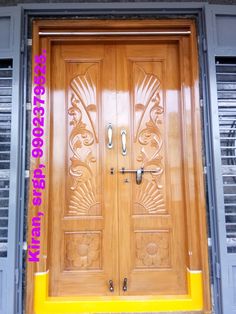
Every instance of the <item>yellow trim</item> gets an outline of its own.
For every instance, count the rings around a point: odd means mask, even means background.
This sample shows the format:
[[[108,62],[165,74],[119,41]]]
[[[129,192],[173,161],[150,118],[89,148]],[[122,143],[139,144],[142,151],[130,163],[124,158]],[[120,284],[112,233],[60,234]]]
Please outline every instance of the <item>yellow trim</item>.
[[[188,271],[187,273],[188,279],[188,288],[189,294],[187,295],[151,296],[141,296],[138,300],[137,296],[133,297],[72,297],[48,297],[48,273],[36,273],[35,277],[34,304],[35,314],[72,314],[98,312],[147,312],[182,311],[203,310],[203,304],[202,271]]]

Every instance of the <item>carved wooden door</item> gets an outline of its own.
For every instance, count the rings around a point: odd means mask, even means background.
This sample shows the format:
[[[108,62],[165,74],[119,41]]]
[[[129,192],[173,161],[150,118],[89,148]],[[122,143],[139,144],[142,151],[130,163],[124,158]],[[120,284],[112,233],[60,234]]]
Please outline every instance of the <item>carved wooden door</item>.
[[[121,284],[127,277],[127,291],[121,290],[123,295],[183,294],[187,292],[185,234],[184,227],[185,223],[184,214],[183,164],[181,124],[180,89],[180,77],[178,61],[178,46],[174,44],[160,44],[130,45],[117,46],[117,82],[118,134],[123,129],[127,130],[127,153],[123,157],[121,153],[122,147],[119,141],[118,154],[118,168],[135,169],[144,169],[141,184],[137,184],[135,173],[125,173],[119,176],[118,184],[119,202],[119,211],[120,273]]]
[[[182,128],[183,118],[180,97],[181,81],[178,44],[174,42],[159,42],[134,44],[93,44],[61,43],[52,46],[51,57],[51,119],[50,206],[50,264],[50,295],[156,295],[187,294],[186,258],[187,254],[186,244],[185,197],[183,161],[185,157],[182,149],[184,136]],[[136,172],[125,171],[141,169],[141,182],[136,183]],[[108,148],[109,140],[113,143]]]
[[[118,239],[117,202],[117,184],[110,172],[117,157],[116,145],[108,152],[106,148],[105,126],[111,123],[116,126],[115,48],[108,45],[54,45],[52,50],[51,83],[51,96],[52,110],[51,133],[51,159],[50,238],[50,291],[51,295],[102,295],[111,294],[108,284],[110,279],[117,283],[118,273],[118,252],[117,247]]]

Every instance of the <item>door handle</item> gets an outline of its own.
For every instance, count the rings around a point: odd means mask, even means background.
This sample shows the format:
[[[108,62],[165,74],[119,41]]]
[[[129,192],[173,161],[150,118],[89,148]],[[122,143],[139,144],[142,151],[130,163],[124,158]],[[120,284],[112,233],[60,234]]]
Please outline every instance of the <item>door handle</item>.
[[[108,141],[107,146],[110,150],[113,146],[113,144],[112,140],[113,134],[112,125],[110,122],[107,127],[107,131]]]
[[[127,130],[123,129],[121,131],[121,138],[122,150],[122,154],[124,157],[127,153],[126,142],[126,131]]]
[[[123,283],[123,291],[126,292],[128,288],[127,283],[127,278],[124,278]]]
[[[109,280],[109,288],[110,292],[114,292],[114,287],[113,280]]]
[[[120,173],[124,174],[127,173],[136,173],[136,182],[139,186],[142,182],[142,179],[143,173],[147,172],[151,173],[160,172],[157,170],[153,169],[149,169],[145,170],[144,168],[140,168],[136,170],[134,169],[128,169],[122,168],[121,170],[120,168]]]

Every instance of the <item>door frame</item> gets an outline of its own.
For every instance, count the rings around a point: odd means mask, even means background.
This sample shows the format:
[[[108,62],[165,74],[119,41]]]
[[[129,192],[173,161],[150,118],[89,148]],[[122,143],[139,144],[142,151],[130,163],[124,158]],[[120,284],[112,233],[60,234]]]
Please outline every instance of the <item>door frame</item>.
[[[46,263],[42,262],[35,264],[30,264],[27,270],[28,275],[27,296],[27,309],[29,314],[32,314],[33,302],[32,290],[34,292],[35,302],[34,313],[58,313],[93,312],[143,312],[186,310],[205,310],[206,313],[210,311],[211,306],[210,301],[208,265],[208,264],[203,258],[201,267],[203,270],[203,281],[201,274],[198,270],[190,270],[191,266],[189,266],[188,273],[188,295],[172,297],[171,300],[167,297],[158,298],[154,297],[148,300],[135,298],[125,299],[121,297],[107,297],[77,298],[68,305],[68,299],[55,297],[47,297],[48,292],[48,272]],[[205,227],[206,227],[205,210],[201,210],[199,219],[201,220],[199,234],[206,234]],[[181,19],[176,23],[175,27],[179,26],[189,28],[193,28],[193,22],[189,19]],[[200,243],[201,247],[201,251],[200,255],[206,255],[207,247],[207,241],[205,237],[204,243]],[[47,21],[41,21],[38,28],[47,26]],[[145,28],[145,24],[139,23],[140,31]],[[87,24],[87,29],[89,29],[91,23],[91,19]],[[200,178],[198,184],[202,185],[202,178]],[[52,24],[49,20],[48,27]],[[163,26],[163,23],[159,21],[158,23]],[[29,211],[29,221],[31,219]],[[34,39],[38,42],[38,38]],[[199,157],[200,161],[203,158]]]

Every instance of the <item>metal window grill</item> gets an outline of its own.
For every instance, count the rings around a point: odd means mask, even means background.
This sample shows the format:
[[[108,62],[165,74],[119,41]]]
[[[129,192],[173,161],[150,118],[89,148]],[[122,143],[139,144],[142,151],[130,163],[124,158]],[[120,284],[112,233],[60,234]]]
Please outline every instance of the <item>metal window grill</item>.
[[[0,61],[0,257],[7,257],[8,239],[8,222],[9,200],[10,170],[11,128],[12,87],[12,59],[5,59]]]
[[[227,253],[236,253],[236,58],[225,58],[221,57],[216,59],[216,71],[217,83],[218,105],[219,125],[220,137],[221,159],[223,180],[224,198],[224,207],[225,219],[226,237]]]

